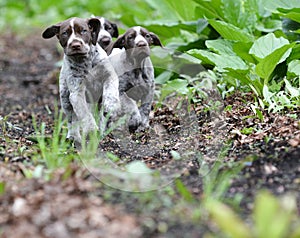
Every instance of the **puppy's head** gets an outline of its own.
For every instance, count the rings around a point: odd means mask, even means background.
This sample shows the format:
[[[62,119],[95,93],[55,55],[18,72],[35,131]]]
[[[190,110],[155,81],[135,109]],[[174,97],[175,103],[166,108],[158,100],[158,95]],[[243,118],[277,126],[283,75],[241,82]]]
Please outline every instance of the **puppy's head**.
[[[98,37],[98,42],[100,46],[104,49],[106,49],[108,45],[112,42],[112,38],[114,37],[118,37],[119,35],[118,28],[116,24],[111,22],[106,19],[102,17],[97,17],[101,23],[100,31]]]
[[[130,55],[128,56],[136,58],[137,57],[141,59],[145,58],[150,55],[150,46],[153,45],[161,46],[162,47],[160,40],[157,35],[140,26],[136,26],[129,29],[113,43],[111,49],[108,49],[108,54],[110,54],[112,50],[112,48],[121,48],[119,49],[125,48],[126,52]]]
[[[99,19],[95,18],[88,19],[76,18],[71,18],[64,21],[49,27],[43,32],[42,37],[46,39],[51,38],[55,36],[58,38],[60,43],[64,50],[64,53],[68,56],[78,56],[83,55],[81,56],[87,55],[90,50],[92,44],[95,45],[97,44],[98,35],[100,30],[100,23]]]

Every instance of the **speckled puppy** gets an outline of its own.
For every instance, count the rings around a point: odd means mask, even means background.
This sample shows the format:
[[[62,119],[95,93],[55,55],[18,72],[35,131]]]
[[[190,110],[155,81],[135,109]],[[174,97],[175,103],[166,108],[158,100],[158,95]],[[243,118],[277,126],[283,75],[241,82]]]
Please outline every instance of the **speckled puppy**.
[[[42,36],[46,39],[56,36],[64,50],[64,58],[59,80],[60,98],[62,107],[68,119],[68,133],[67,138],[81,142],[80,127],[84,136],[90,132],[99,129],[94,117],[90,109],[90,104],[95,104],[101,101],[101,105],[105,113],[110,113],[119,109],[118,78],[108,59],[105,51],[101,48],[97,42],[98,36],[100,29],[100,21],[96,18],[85,19],[79,18],[71,18],[49,27],[43,32]]]
[[[128,123],[127,123],[130,131],[143,130],[149,127],[149,116],[153,100],[154,92],[154,69],[150,57],[150,46],[155,45],[163,47],[157,35],[140,26],[136,26],[129,29],[107,48],[107,50],[110,59],[119,77],[119,84],[120,98],[123,112],[129,116]]]

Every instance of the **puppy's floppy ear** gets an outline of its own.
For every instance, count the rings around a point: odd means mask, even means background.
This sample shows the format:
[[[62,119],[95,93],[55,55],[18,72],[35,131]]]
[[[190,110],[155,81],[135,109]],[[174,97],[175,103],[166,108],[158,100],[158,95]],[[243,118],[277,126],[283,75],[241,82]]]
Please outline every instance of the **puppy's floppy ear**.
[[[42,33],[42,37],[45,39],[48,39],[53,37],[54,36],[59,34],[60,26],[61,24],[59,23],[55,25],[53,25],[49,27]]]
[[[119,35],[117,24],[113,23],[111,23],[111,27],[113,28],[113,32],[112,37],[118,37]]]
[[[113,44],[113,48],[120,48],[120,49],[124,47],[125,47],[125,36],[124,34],[119,37],[117,39]]]
[[[92,42],[93,45],[96,45],[98,37],[99,31],[100,33],[100,28],[101,24],[99,19],[97,18],[92,18],[88,19],[88,24],[91,30]]]
[[[163,46],[160,40],[157,35],[151,32],[149,33],[152,39],[151,45],[152,43],[152,45],[156,45],[162,47],[163,47]]]
[[[118,48],[123,49],[121,48],[125,47],[125,36],[124,34],[120,36],[119,36],[116,41],[112,43],[105,49],[108,55],[110,55],[113,49],[114,48]]]

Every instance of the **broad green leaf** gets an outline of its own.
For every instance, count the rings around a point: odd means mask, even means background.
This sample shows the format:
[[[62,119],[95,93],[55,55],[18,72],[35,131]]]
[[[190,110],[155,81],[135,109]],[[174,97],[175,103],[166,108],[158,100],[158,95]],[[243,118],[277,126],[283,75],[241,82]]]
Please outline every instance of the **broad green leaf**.
[[[295,8],[288,10],[280,8],[278,9],[281,14],[284,17],[291,19],[297,22],[300,22],[300,6],[299,8]]]
[[[268,33],[273,32],[275,32],[277,30],[282,30],[282,21],[280,20],[278,20],[267,18],[263,21],[261,21],[257,22],[256,29],[259,31]]]
[[[250,77],[250,73],[246,71],[246,72],[244,71],[228,69],[228,72],[226,72],[226,76],[227,75],[234,78],[238,80],[244,85],[246,85],[250,87],[257,96],[262,96],[263,87],[263,83],[257,78],[251,79]]]
[[[292,51],[288,59],[288,62],[292,62],[291,61],[300,59],[300,44],[296,44],[292,49]]]
[[[175,12],[179,20],[186,21],[198,19],[195,16],[195,9],[197,4],[190,0],[186,1],[183,4],[182,0],[166,0],[166,1],[172,9],[173,12]],[[158,1],[161,3],[165,1]]]
[[[288,72],[291,74],[293,74],[299,77],[300,77],[300,60],[295,60],[291,61],[288,65]]]
[[[230,23],[242,29],[249,29],[252,31],[255,27],[256,22],[257,20],[258,10],[256,2],[257,1],[249,0],[242,1],[238,0],[223,0],[224,7],[223,12],[224,10],[224,16],[226,20],[226,22]]]
[[[235,42],[233,46],[233,49],[235,53],[245,61],[249,63],[256,63],[256,61],[254,57],[250,54],[249,53],[250,48],[252,47],[252,43],[250,42],[246,43],[240,42]]]
[[[167,1],[155,0],[146,0],[146,1],[150,6],[153,9],[155,9],[156,15],[157,16],[159,16],[159,18],[167,18],[171,21],[174,21],[179,20],[177,14],[168,3]],[[131,5],[133,4],[129,4],[126,2],[124,3],[130,6],[130,8],[135,8]],[[147,19],[147,14],[146,17]],[[184,19],[179,19],[182,20]]]
[[[197,3],[199,3],[198,4],[195,11],[195,15],[199,18],[204,18],[211,19],[216,18],[214,19],[219,19],[223,20],[224,19],[223,10],[223,5],[222,0],[192,0]]]
[[[291,75],[295,75],[299,77],[300,77],[300,60],[295,60],[291,61],[288,65],[288,73],[293,74]]]
[[[214,20],[208,20],[209,24],[225,39],[229,40],[245,42],[252,42],[254,39],[253,35],[251,35],[239,28],[233,25],[222,21]]]
[[[206,27],[208,22],[204,22],[200,23],[203,25],[199,25],[199,21],[184,22],[178,23],[180,22],[164,22],[156,21],[150,20],[152,21],[145,21],[138,24],[145,27],[150,31],[152,31],[156,33],[161,37],[170,38],[175,37],[180,35],[181,30],[185,30],[190,32],[197,33],[198,29],[202,26]]]
[[[165,84],[170,78],[172,76],[173,72],[168,71],[164,71],[155,78],[155,83],[158,84]]]
[[[237,70],[246,70],[249,68],[248,67],[245,63],[240,57],[232,55],[220,55],[210,52],[203,50],[199,50],[196,49],[186,52],[200,59],[205,63],[211,64],[216,66],[218,70],[222,72],[226,71],[227,68]]]
[[[291,48],[296,44],[294,43],[286,45],[285,45],[280,48],[276,49],[273,53],[270,54],[260,61],[260,62],[256,67],[256,72],[260,77],[264,79],[264,80],[265,85],[268,81],[270,76],[274,70],[277,65],[281,62],[282,62],[289,56],[291,52]]]
[[[255,56],[259,59],[260,59],[264,58],[272,53],[277,49],[283,47],[281,46],[288,45],[289,43],[289,41],[283,37],[277,38],[276,37],[273,33],[270,33],[266,35],[261,37],[254,42],[249,52],[249,53],[254,55]]]
[[[226,40],[222,39],[218,39],[216,40],[207,40],[205,43],[208,48],[216,53],[221,54],[236,56],[235,52],[233,50],[233,42],[231,41]]]
[[[298,0],[266,0],[262,3],[264,3],[265,8],[271,11],[272,12],[276,12],[276,10],[280,8],[285,9],[287,9],[300,8],[300,1]]]
[[[211,201],[213,200],[206,202],[206,207],[209,212],[211,215],[213,220],[217,225],[222,232],[233,238],[241,238],[241,237],[245,238],[252,237],[251,234],[250,230],[242,220],[227,206],[217,201]]]

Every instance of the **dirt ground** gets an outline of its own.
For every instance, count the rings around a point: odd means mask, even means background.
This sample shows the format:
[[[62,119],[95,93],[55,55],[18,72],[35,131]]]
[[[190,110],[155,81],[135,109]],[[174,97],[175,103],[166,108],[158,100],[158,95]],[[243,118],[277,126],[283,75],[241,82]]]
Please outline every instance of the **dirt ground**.
[[[5,193],[0,196],[0,237],[145,237],[159,237],[160,229],[158,225],[151,229],[141,225],[145,219],[153,218],[152,222],[160,224],[168,223],[169,230],[162,237],[199,237],[203,232],[202,227],[173,217],[168,220],[158,211],[153,210],[148,216],[135,210],[135,201],[125,201],[117,191],[111,190],[115,195],[109,202],[101,192],[105,184],[95,187],[91,178],[84,169],[75,164],[70,167],[71,177],[63,179],[64,172],[59,170],[53,175],[51,180],[39,179],[25,179],[25,168],[34,167],[36,163],[32,161],[32,149],[34,142],[28,138],[34,134],[33,115],[38,124],[46,122],[46,133],[51,135],[53,126],[53,117],[59,98],[57,82],[61,52],[55,39],[45,41],[40,36],[41,32],[37,30],[29,36],[23,37],[10,33],[2,34],[0,38],[0,176],[0,182],[5,182]],[[207,158],[211,156],[208,149],[212,149],[211,138],[224,141],[231,141],[224,158],[228,170],[233,163],[243,163],[244,167],[237,178],[233,179],[226,195],[229,199],[239,193],[244,195],[240,205],[244,216],[253,208],[253,199],[259,189],[265,188],[278,196],[289,193],[295,194],[297,198],[298,213],[300,216],[300,109],[280,114],[264,113],[263,122],[254,116],[249,104],[254,101],[251,93],[244,94],[236,93],[223,101],[225,110],[217,117],[223,123],[222,130],[214,130],[213,125],[204,123],[209,119],[202,105],[195,105],[193,109],[197,120],[197,125],[190,125],[174,111],[174,105],[167,105],[161,108],[155,108],[152,115],[151,123],[154,133],[138,135],[129,135],[128,144],[121,146],[111,137],[106,137],[101,146],[101,150],[110,151],[121,157],[124,164],[134,160],[143,160],[149,168],[158,169],[168,174],[180,173],[182,181],[196,198],[203,198],[203,182],[199,172],[200,164],[191,157],[181,164],[174,161],[171,151],[194,150],[202,151]],[[240,133],[245,128],[256,128],[253,133]],[[143,144],[147,144],[152,151],[139,151]],[[189,128],[194,127],[198,130],[191,133]],[[133,141],[139,140],[138,146]]]

